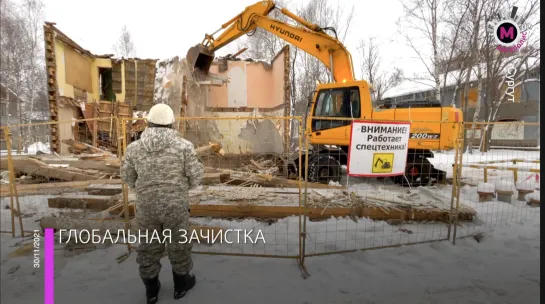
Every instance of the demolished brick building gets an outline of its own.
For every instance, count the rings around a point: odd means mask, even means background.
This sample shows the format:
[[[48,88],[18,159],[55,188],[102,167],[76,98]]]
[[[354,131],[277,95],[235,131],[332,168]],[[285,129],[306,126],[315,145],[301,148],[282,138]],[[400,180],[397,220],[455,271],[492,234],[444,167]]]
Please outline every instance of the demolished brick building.
[[[154,103],[166,103],[171,105],[176,115],[186,118],[177,126],[184,136],[198,146],[214,142],[221,143],[226,154],[267,153],[282,153],[288,151],[289,125],[284,119],[272,120],[258,120],[262,116],[277,117],[288,116],[290,103],[289,66],[289,50],[287,46],[270,62],[255,60],[241,60],[233,56],[216,59],[211,69],[211,75],[205,79],[196,79],[187,68],[185,60],[175,57],[166,60],[129,58],[116,58],[112,55],[96,55],[80,46],[57,28],[53,22],[44,24],[44,32],[48,79],[50,117],[52,121],[65,122],[77,119],[99,117],[103,120],[97,123],[96,138],[91,138],[94,126],[92,122],[74,124],[61,123],[51,128],[51,149],[60,154],[68,153],[68,147],[62,140],[77,140],[113,150],[121,143],[120,130],[116,130],[113,118],[143,117]],[[145,125],[142,120],[134,120],[128,126],[128,133],[134,134],[142,131]],[[253,119],[225,119],[229,117],[244,117]],[[204,117],[221,117],[224,119],[202,119]],[[259,139],[268,138],[267,144],[263,144]],[[225,132],[238,134],[226,136]]]

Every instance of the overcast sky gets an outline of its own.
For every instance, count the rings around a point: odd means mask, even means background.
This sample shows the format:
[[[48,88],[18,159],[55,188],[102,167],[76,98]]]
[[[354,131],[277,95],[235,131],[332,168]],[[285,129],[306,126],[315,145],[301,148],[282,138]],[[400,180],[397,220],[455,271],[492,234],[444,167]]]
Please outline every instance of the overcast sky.
[[[211,33],[257,0],[201,0],[197,1],[171,0],[136,1],[124,0],[94,0],[90,1],[76,0],[45,0],[46,8],[46,21],[55,22],[58,28],[85,48],[96,54],[106,54],[113,53],[112,46],[118,38],[123,25],[127,26],[133,37],[137,57],[142,58],[164,59],[176,56],[185,56],[189,47],[203,40],[205,33]],[[380,44],[383,69],[387,69],[393,65],[401,66],[407,75],[424,69],[407,46],[396,35],[396,21],[402,14],[401,4],[396,0],[374,1],[348,0],[339,0],[347,12],[353,5],[355,15],[345,43],[353,57],[356,74],[361,78],[357,48],[358,40],[375,36]],[[225,48],[219,51],[218,55],[235,52],[237,43],[233,42]],[[287,7],[293,10],[294,5],[298,7],[306,0],[291,0]],[[337,0],[332,0],[332,5],[337,5]]]

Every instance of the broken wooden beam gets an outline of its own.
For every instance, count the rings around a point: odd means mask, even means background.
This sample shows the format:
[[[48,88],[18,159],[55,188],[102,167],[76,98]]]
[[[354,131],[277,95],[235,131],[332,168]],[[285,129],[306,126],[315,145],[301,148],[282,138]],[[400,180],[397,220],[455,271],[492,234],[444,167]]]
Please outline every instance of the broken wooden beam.
[[[97,154],[112,155],[112,153],[108,151],[104,150],[94,147],[91,145],[72,139],[64,139],[66,140],[62,140],[62,143],[69,145],[73,153],[77,154],[82,153],[93,154]]]
[[[48,198],[48,207],[53,208],[80,209],[85,209],[93,211],[102,211],[107,209],[115,204],[116,200],[114,196],[87,195],[70,194],[67,194],[56,197]]]
[[[230,219],[235,218],[253,218],[276,219],[284,218],[292,216],[297,216],[302,212],[311,220],[326,220],[332,217],[339,218],[357,217],[358,218],[367,218],[377,221],[397,220],[412,221],[427,221],[448,222],[449,216],[449,211],[438,210],[394,209],[387,210],[370,206],[355,208],[345,208],[339,207],[331,208],[315,207],[301,208],[297,206],[272,206],[232,205],[200,204],[191,202],[190,207],[190,211],[191,217],[201,217],[224,218]],[[472,221],[474,214],[470,212],[459,212],[459,219],[462,221]],[[119,215],[123,209],[123,205],[119,205],[115,210],[110,210],[110,215]],[[129,206],[130,215],[134,216],[134,203]],[[104,208],[105,203],[99,203],[94,206]],[[71,227],[70,228],[76,229],[79,227]]]
[[[37,159],[25,157],[27,158],[12,158],[14,168],[16,173],[30,175],[41,176],[50,179],[57,179],[65,181],[83,181],[100,179],[100,177],[96,175],[92,175],[78,169],[76,170],[69,170],[65,168],[50,166],[48,164]],[[0,162],[0,168],[3,170],[8,170],[8,159],[2,158]]]
[[[403,219],[407,221],[441,221],[446,222],[449,218],[449,211],[408,209],[402,210],[391,209],[387,211],[380,208],[370,206],[358,208],[345,208],[339,207],[331,208],[315,207],[301,208],[297,206],[283,206],[223,205],[199,204],[190,206],[192,217],[234,218],[283,218],[293,216],[298,216],[302,211],[312,220],[321,220],[328,219],[332,217],[349,217],[368,218],[372,220],[376,220]],[[459,220],[472,220],[474,213],[466,212],[459,212]]]
[[[196,148],[195,150],[197,157],[206,156],[204,155],[213,154],[217,154],[223,156],[224,154],[221,144],[217,143],[210,143],[208,145]]]
[[[86,170],[97,170],[106,173],[115,174],[119,174],[119,167],[113,166],[109,166],[108,163],[115,160],[115,159],[88,160],[74,159],[76,158],[66,159],[41,158],[42,162],[52,165],[59,165],[66,164],[70,167]]]
[[[26,194],[24,195],[39,193],[53,189],[57,190],[70,189],[68,188],[77,189],[84,189],[89,186],[93,184],[117,184],[121,185],[122,181],[119,179],[106,179],[102,180],[91,180],[87,181],[67,182],[49,183],[33,184],[17,185],[17,191],[18,195]],[[1,185],[1,191],[2,197],[9,196],[9,185]]]
[[[230,180],[230,175],[231,174],[222,172],[220,173],[204,173],[203,177],[201,181],[201,185],[213,185],[217,184],[224,183]]]
[[[111,196],[115,195],[123,193],[122,192],[122,184],[103,184],[105,185],[97,184],[93,184],[85,188],[85,190],[88,194],[93,195]]]
[[[336,186],[325,184],[309,182],[294,180],[278,177],[273,176],[269,174],[260,174],[222,169],[221,172],[227,172],[231,173],[231,177],[232,181],[228,183],[231,185],[246,184],[256,184],[265,187],[292,188],[302,188],[306,187],[316,189],[343,189],[343,186]]]

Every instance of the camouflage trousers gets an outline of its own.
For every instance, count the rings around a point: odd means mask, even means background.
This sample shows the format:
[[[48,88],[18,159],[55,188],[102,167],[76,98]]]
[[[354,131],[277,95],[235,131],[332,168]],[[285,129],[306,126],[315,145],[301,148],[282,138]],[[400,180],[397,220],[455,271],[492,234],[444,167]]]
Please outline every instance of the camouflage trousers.
[[[181,275],[189,273],[193,267],[191,255],[192,245],[189,241],[190,237],[189,224],[189,216],[188,203],[180,202],[179,196],[170,201],[164,196],[171,196],[172,193],[166,194],[162,192],[161,196],[155,196],[154,200],[144,200],[138,197],[137,208],[137,220],[140,232],[140,236],[147,236],[147,242],[145,238],[141,238],[137,253],[136,261],[139,266],[140,277],[145,278],[153,278],[159,275],[162,266],[160,261],[163,256],[166,249],[170,263],[174,272]],[[159,240],[151,237],[155,234],[159,236]],[[164,235],[170,235],[170,239],[165,240]],[[163,234],[164,230],[170,230],[170,233]],[[157,197],[161,197],[159,202]]]

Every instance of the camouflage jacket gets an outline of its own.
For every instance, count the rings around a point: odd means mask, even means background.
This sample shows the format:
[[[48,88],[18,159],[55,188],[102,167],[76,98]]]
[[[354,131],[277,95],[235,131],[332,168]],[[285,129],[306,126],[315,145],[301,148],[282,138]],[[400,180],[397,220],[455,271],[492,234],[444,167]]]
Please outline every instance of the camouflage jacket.
[[[128,145],[125,154],[125,159],[121,168],[121,177],[126,184],[131,188],[135,188],[138,194],[154,188],[162,188],[166,187],[175,190],[179,189],[182,193],[187,194],[188,190],[197,187],[201,181],[204,170],[204,166],[199,161],[192,143],[182,138],[178,131],[167,128],[146,128],[142,134],[140,139]]]

